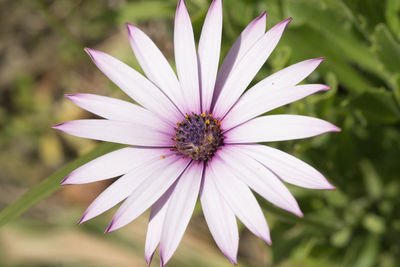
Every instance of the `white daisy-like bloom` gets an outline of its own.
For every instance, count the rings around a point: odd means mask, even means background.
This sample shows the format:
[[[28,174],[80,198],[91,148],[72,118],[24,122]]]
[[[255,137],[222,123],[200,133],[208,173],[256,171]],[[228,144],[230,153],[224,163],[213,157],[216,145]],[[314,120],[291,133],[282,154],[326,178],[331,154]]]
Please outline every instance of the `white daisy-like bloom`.
[[[322,63],[323,58],[306,60],[288,67],[262,80],[244,92],[274,49],[291,19],[286,19],[266,32],[266,12],[253,20],[243,31],[226,56],[219,69],[222,22],[222,0],[214,0],[206,16],[197,51],[190,19],[184,1],[180,0],[176,12],[174,34],[174,45],[177,76],[161,52],[146,34],[133,25],[127,25],[130,42],[134,53],[147,78],[122,62],[107,54],[91,49],[85,49],[99,69],[139,105],[108,97],[90,94],[76,94],[67,96],[73,103],[105,119],[75,120],[52,126],[73,136],[124,144],[129,146],[104,155],[76,169],[63,180],[61,184],[83,184],[121,176],[94,200],[85,212],[80,223],[93,218],[122,202],[105,232],[113,231],[126,225],[151,207],[145,247],[145,260],[149,263],[158,245],[162,267],[166,264],[175,252],[188,224],[199,195],[205,220],[216,243],[223,253],[232,263],[236,263],[239,238],[236,217],[253,233],[269,244],[271,243],[268,225],[252,190],[273,204],[299,216],[303,216],[298,204],[283,182],[310,189],[335,189],[321,173],[306,163],[284,152],[258,143],[305,138],[341,130],[331,123],[312,117],[293,115],[259,115],[317,92],[329,89],[327,85],[317,84],[297,85]]]

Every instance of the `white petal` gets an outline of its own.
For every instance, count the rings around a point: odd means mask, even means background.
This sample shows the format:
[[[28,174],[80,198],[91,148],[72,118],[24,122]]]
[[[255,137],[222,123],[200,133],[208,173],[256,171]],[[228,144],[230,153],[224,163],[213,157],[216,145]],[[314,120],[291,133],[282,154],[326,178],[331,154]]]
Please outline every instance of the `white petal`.
[[[171,125],[151,112],[135,104],[114,98],[92,94],[70,94],[66,97],[78,106],[90,112],[102,117],[110,120],[131,122],[137,124],[143,125],[150,128],[157,129],[163,128],[164,129],[170,129]]]
[[[169,201],[176,184],[176,181],[152,206],[148,225],[146,238],[145,249],[145,259],[147,264],[149,265],[152,259],[154,253],[156,249],[160,242],[164,221]]]
[[[161,236],[160,247],[160,253],[161,265],[165,265],[173,255],[187,227],[195,206],[202,178],[204,164],[193,162],[179,179],[170,200],[165,218]]]
[[[132,145],[159,147],[168,147],[173,145],[173,141],[171,139],[173,132],[168,133],[154,130],[140,125],[127,122],[96,119],[90,119],[88,120],[77,120],[65,122],[51,127],[72,135],[84,138],[118,143]],[[172,126],[171,129],[173,131]]]
[[[188,165],[189,161],[177,156],[173,157],[167,158],[164,160],[169,164],[162,168],[154,169],[150,174],[147,179],[142,182],[132,193],[121,206],[117,211],[114,216],[106,231],[107,232],[113,231],[122,227],[134,220],[148,208],[158,199],[163,195],[166,191],[182,173]]]
[[[273,86],[276,88],[281,88],[298,84],[302,81],[314,71],[326,58],[315,58],[313,59],[305,60],[292,65],[274,73],[261,81],[257,84],[251,89],[249,91],[254,89],[258,87],[266,87]]]
[[[168,149],[127,147],[108,153],[93,160],[76,169],[67,176],[62,182],[62,184],[81,184],[93,182],[107,179],[125,174],[144,163],[155,161],[172,153]]]
[[[199,71],[200,75],[202,99],[202,112],[209,112],[212,100],[213,94],[217,73],[220,54],[222,27],[222,0],[214,0],[211,5],[207,14],[202,30],[199,42],[198,49]]]
[[[152,174],[153,170],[157,169],[163,169],[168,167],[171,162],[176,157],[171,154],[166,156],[166,158],[159,158],[155,160],[152,163],[146,162],[142,164],[117,180],[98,196],[91,204],[85,212],[80,222],[81,223],[95,217],[113,207],[126,198],[141,184],[147,179],[149,179],[149,174]]]
[[[241,180],[263,197],[275,205],[292,213],[302,217],[303,215],[296,200],[290,192],[280,180],[270,171],[257,161],[241,152],[236,146],[226,146],[222,151],[221,149],[220,157],[224,159],[228,168],[232,170],[237,176]]]
[[[133,25],[127,24],[127,28],[129,33],[130,43],[136,57],[144,72],[149,79],[156,85],[171,99],[181,108],[183,103],[179,82],[172,68],[162,53],[149,37],[141,30]]]
[[[222,64],[218,73],[214,91],[213,98],[212,107],[214,106],[215,102],[219,95],[221,90],[230,74],[232,71],[232,69],[236,67],[238,62],[242,59],[243,55],[253,46],[256,41],[264,35],[266,26],[266,14],[265,12],[251,22],[242,32],[229,51],[224,60]]]
[[[326,189],[331,190],[336,188],[328,182],[324,176],[313,167],[291,155],[277,149],[268,146],[253,144],[255,145],[244,145],[236,146],[237,149],[247,154],[264,165],[274,173],[281,179],[286,182],[292,184],[302,187],[314,189]]]
[[[205,174],[202,187],[200,193],[200,197],[202,208],[206,222],[216,243],[222,252],[233,264],[237,264],[237,256],[239,239],[237,223],[235,216],[232,210],[218,191],[213,180],[213,176],[209,172],[207,167]]]
[[[289,140],[305,138],[314,136],[329,132],[335,132],[340,131],[340,129],[327,121],[311,117],[296,115],[270,115],[253,119],[228,131],[226,134],[225,143],[245,143],[268,142]]]
[[[132,68],[122,62],[107,54],[93,49],[86,49],[86,51],[100,70],[112,81],[134,100],[147,109],[157,114],[173,124],[182,120],[182,115],[170,100],[152,83]]]
[[[226,81],[216,102],[213,113],[217,118],[222,118],[229,110],[238,99],[250,83],[267,59],[274,49],[281,37],[284,30],[291,19],[288,19],[278,24],[271,29],[252,46],[237,64],[237,65],[232,71]]]
[[[209,166],[210,179],[214,182],[218,190],[236,215],[251,232],[265,241],[270,244],[271,240],[268,226],[261,209],[256,199],[246,184],[236,178],[236,174],[232,172],[218,154],[213,159]]]
[[[200,102],[200,95],[198,73],[197,57],[193,32],[190,18],[185,5],[184,0],[179,0],[176,12],[174,34],[174,46],[176,66],[179,79],[186,106],[184,112],[189,114],[192,112],[199,114],[201,109]]]
[[[328,86],[321,84],[308,84],[306,85],[301,85],[278,88],[271,86],[264,88],[258,87],[256,91],[251,89],[240,98],[237,104],[235,104],[231,110],[223,120],[223,128],[227,130],[232,128],[253,118],[274,109],[298,100],[317,92],[328,90]]]

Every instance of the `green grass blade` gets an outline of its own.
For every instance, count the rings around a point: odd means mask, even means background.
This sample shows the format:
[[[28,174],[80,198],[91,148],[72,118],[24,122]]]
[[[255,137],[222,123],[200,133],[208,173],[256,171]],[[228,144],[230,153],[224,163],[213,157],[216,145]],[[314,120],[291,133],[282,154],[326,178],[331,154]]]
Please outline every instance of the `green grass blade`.
[[[114,150],[123,146],[112,143],[103,143],[98,146],[91,152],[82,156],[71,162],[57,171],[29,190],[18,199],[7,207],[0,211],[0,226],[2,226],[13,220],[42,200],[47,197],[61,188],[60,184],[59,184],[62,179],[73,170],[91,160],[101,155]]]

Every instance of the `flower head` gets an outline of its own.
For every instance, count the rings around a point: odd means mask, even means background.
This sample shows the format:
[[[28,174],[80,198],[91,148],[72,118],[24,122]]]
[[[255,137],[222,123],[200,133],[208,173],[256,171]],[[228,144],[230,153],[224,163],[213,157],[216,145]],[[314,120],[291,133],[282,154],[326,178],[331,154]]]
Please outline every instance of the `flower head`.
[[[275,205],[297,215],[303,216],[296,200],[282,182],[313,189],[334,189],[332,185],[314,168],[284,152],[258,143],[305,138],[340,129],[330,123],[316,118],[292,115],[275,115],[259,116],[269,111],[317,92],[329,89],[326,85],[317,84],[297,85],[311,73],[324,59],[319,58],[302,61],[271,75],[245,91],[256,74],[265,62],[277,44],[290,19],[285,20],[265,32],[266,14],[261,14],[246,27],[232,47],[218,70],[222,27],[222,0],[213,0],[202,29],[197,51],[190,19],[184,1],[180,0],[176,11],[174,35],[175,57],[177,76],[163,55],[146,34],[133,25],[127,24],[131,46],[147,78],[120,61],[102,52],[91,49],[85,49],[99,69],[139,105],[117,99],[91,94],[66,95],[73,103],[105,119],[78,120],[62,123],[52,127],[75,136],[125,144],[130,146],[104,155],[76,169],[63,180],[61,184],[82,184],[121,176],[92,202],[79,223],[93,218],[123,201],[105,232],[113,231],[126,225],[151,207],[145,250],[146,261],[150,262],[155,250],[159,246],[161,262],[165,266],[176,249],[188,224],[198,196],[209,228],[219,248],[232,263],[236,263],[238,244],[237,216],[247,228],[266,242],[271,243],[268,224],[250,188]]]

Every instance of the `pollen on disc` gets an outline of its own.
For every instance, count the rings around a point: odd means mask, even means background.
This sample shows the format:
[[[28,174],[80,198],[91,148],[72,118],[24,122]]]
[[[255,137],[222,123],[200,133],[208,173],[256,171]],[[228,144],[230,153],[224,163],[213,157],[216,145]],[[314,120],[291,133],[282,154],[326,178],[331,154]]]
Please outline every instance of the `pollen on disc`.
[[[220,126],[221,122],[214,118],[213,118],[212,114],[201,113],[200,115],[194,114],[190,115],[186,115],[185,120],[177,123],[177,127],[175,127],[175,136],[172,138],[175,142],[175,146],[171,149],[185,157],[189,157],[197,161],[203,161],[211,159],[214,155],[218,148],[224,145],[224,137]]]

